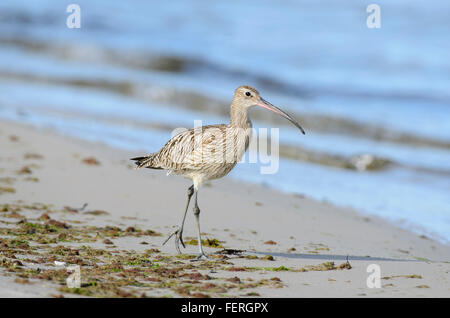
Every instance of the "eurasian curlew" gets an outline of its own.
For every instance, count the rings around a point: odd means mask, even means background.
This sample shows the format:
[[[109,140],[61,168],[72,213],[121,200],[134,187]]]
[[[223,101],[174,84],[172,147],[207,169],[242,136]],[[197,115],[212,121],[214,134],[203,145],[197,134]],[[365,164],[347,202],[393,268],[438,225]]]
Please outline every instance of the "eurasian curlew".
[[[240,86],[235,91],[231,107],[231,118],[229,124],[222,124],[199,127],[185,131],[173,137],[156,153],[141,157],[132,158],[137,166],[136,169],[142,168],[163,169],[191,179],[194,184],[188,188],[186,206],[180,227],[168,237],[164,244],[174,235],[177,252],[181,253],[179,246],[180,242],[185,247],[183,240],[183,227],[191,198],[194,194],[194,213],[196,220],[197,233],[199,252],[197,259],[203,257],[208,258],[202,249],[199,215],[200,211],[197,200],[199,186],[206,181],[220,178],[228,174],[242,157],[247,149],[252,132],[252,125],[248,115],[248,109],[254,106],[262,107],[272,111],[284,117],[290,121],[305,134],[303,128],[287,113],[263,99],[257,90],[249,86]]]

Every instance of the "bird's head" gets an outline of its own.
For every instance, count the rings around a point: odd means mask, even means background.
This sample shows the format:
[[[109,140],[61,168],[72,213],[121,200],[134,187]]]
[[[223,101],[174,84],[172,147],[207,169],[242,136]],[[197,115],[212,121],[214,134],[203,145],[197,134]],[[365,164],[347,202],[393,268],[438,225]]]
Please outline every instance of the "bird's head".
[[[243,85],[237,88],[234,95],[233,104],[245,110],[249,108],[254,106],[258,106],[267,109],[276,113],[287,119],[297,127],[304,135],[305,133],[303,129],[297,121],[290,115],[262,98],[259,93],[256,89],[250,86]]]

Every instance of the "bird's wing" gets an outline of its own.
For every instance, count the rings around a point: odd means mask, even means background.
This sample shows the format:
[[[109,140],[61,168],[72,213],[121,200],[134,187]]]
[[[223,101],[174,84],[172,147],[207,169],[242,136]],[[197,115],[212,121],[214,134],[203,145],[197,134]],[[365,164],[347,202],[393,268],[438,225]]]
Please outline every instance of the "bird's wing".
[[[158,160],[161,167],[170,170],[199,170],[206,164],[219,162],[224,159],[226,144],[225,140],[227,135],[226,125],[213,125],[211,126],[204,126],[200,128],[196,128],[185,131],[171,138],[161,150],[158,154]]]

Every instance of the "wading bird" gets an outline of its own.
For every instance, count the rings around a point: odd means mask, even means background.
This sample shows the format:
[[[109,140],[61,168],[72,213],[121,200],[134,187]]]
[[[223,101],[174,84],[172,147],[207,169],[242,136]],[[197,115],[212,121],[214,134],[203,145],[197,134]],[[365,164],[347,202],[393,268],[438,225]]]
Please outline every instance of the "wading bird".
[[[177,252],[181,253],[179,245],[185,246],[183,240],[183,228],[191,197],[194,196],[194,213],[196,220],[197,233],[199,252],[197,259],[203,257],[208,258],[202,249],[199,215],[200,211],[197,200],[199,186],[206,181],[220,178],[228,174],[241,159],[248,147],[252,132],[252,125],[248,115],[249,107],[258,106],[270,110],[284,117],[294,124],[305,135],[303,128],[287,113],[263,99],[255,88],[248,86],[240,86],[235,91],[231,107],[231,116],[230,123],[206,126],[191,129],[174,136],[156,153],[141,157],[132,158],[137,166],[136,169],[142,168],[161,169],[192,179],[193,185],[188,188],[186,206],[180,227],[168,237],[164,244],[174,235]]]

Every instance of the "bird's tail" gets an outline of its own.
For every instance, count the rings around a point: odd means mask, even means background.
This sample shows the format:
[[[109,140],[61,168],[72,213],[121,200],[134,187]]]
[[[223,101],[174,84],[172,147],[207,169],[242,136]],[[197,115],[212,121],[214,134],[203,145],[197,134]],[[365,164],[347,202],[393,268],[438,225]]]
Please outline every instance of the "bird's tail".
[[[158,167],[155,161],[155,154],[151,154],[151,155],[140,157],[132,158],[129,160],[133,160],[136,165],[136,169],[145,168],[157,169],[161,169],[162,168]]]

